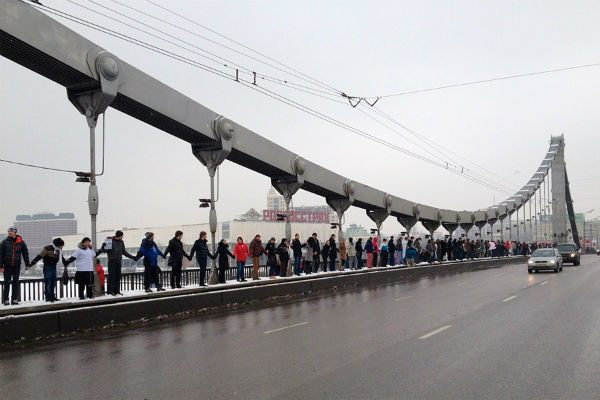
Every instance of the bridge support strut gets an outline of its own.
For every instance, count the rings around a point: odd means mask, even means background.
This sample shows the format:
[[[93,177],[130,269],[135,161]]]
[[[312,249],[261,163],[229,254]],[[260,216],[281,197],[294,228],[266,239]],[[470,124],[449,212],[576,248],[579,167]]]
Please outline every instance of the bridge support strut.
[[[195,157],[207,168],[210,179],[210,204],[209,225],[211,233],[211,239],[212,251],[215,252],[216,248],[216,241],[217,219],[215,204],[218,199],[218,192],[215,199],[215,176],[218,168],[231,152],[232,148],[232,140],[235,132],[232,123],[227,119],[223,117],[219,117],[212,122],[212,129],[217,142],[208,144],[192,144],[192,151]],[[217,277],[211,274],[210,279],[211,284],[217,284]],[[213,262],[213,268],[216,264],[216,258]]]

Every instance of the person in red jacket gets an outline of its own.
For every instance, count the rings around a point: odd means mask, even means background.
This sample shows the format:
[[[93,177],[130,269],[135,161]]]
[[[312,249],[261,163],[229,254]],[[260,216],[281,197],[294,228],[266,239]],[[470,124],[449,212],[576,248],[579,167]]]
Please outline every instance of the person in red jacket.
[[[96,266],[96,270],[98,275],[99,280],[102,290],[102,294],[106,293],[105,292],[105,272],[100,262],[97,262]]]
[[[236,280],[239,282],[245,282],[244,275],[244,269],[246,262],[247,258],[250,254],[248,247],[243,241],[242,237],[238,237],[237,242],[234,248],[233,254],[235,257],[237,265]]]

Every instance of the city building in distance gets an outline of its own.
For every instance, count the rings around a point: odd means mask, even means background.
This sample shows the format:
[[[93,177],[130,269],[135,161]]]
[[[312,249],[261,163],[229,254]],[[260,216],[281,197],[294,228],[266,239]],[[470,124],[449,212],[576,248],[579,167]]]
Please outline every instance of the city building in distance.
[[[350,224],[348,228],[346,229],[345,233],[345,237],[348,238],[352,237],[353,238],[364,238],[369,237],[369,233],[366,228],[364,228],[361,224],[361,226],[354,224]]]
[[[74,213],[62,213],[58,214],[48,213],[37,213],[32,215],[17,215],[15,225],[18,231],[18,234],[22,236],[28,247],[30,255],[35,254],[51,242],[53,238],[68,235],[73,235],[77,233],[77,222]]]

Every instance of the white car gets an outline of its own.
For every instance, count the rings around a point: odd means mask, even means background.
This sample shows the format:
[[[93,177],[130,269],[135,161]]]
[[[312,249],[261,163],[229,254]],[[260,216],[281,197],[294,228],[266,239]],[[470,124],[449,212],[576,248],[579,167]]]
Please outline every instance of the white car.
[[[541,248],[534,251],[528,261],[528,273],[536,272],[539,270],[552,270],[556,273],[563,270],[563,259],[559,251],[555,248]]]

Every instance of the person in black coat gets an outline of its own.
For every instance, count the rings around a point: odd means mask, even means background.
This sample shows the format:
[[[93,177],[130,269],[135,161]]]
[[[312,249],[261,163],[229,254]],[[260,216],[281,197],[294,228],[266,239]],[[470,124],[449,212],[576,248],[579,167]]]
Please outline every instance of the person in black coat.
[[[323,272],[326,272],[328,268],[328,260],[330,252],[330,242],[328,239],[321,250],[321,255],[323,262]]]
[[[293,267],[293,271],[295,275],[299,276],[301,268],[300,269],[302,254],[302,249],[303,245],[301,243],[299,239],[299,234],[295,234],[295,237],[293,241],[291,246],[293,251],[294,261]]]
[[[216,259],[218,256],[218,267],[219,265],[218,274],[218,283],[225,283],[225,273],[229,268],[229,261],[228,256],[234,259],[234,255],[229,251],[229,246],[226,241],[227,240],[223,239],[218,243],[217,250],[214,255],[209,255],[212,259]]]
[[[19,305],[19,292],[20,288],[19,279],[21,267],[21,257],[25,263],[26,270],[30,269],[31,265],[29,261],[29,254],[27,246],[20,235],[18,235],[16,226],[8,228],[8,237],[0,243],[0,273],[4,273],[4,283],[2,299],[4,305],[9,305],[8,296],[12,286],[11,303],[9,304]]]
[[[31,261],[31,265],[35,265],[39,260],[43,260],[44,287],[45,301],[50,302],[60,301],[55,294],[57,271],[57,266],[60,262],[64,265],[65,261],[66,261],[62,255],[62,250],[64,246],[64,241],[60,238],[55,238],[51,245],[45,246],[40,253]]]
[[[207,243],[207,234],[205,231],[201,231],[200,234],[199,239],[195,241],[190,253],[190,260],[196,253],[196,259],[200,269],[200,275],[199,286],[205,286],[205,280],[207,265],[207,261],[208,257],[215,258],[210,255]]]
[[[265,247],[265,251],[267,255],[267,265],[269,268],[269,278],[274,280],[277,273],[277,265],[276,256],[277,250],[274,237],[271,237],[269,241]]]
[[[362,243],[362,238],[358,238],[355,246],[357,263],[357,269],[362,269],[362,255],[364,251]]]
[[[167,264],[172,268],[170,283],[172,289],[177,288],[182,288],[181,281],[183,257],[185,257],[191,261],[191,257],[184,250],[181,240],[183,236],[183,232],[179,230],[175,232],[175,236],[170,241],[164,253],[165,258],[170,252],[171,254]]]
[[[388,261],[388,265],[393,266],[396,264],[395,261],[396,246],[395,243],[394,238],[392,235],[388,243],[388,255],[387,259]]]
[[[314,253],[313,266],[313,272],[318,272],[319,268],[320,259],[321,251],[320,241],[319,241],[316,233],[313,233],[312,236],[314,243],[313,249],[315,254]]]
[[[280,263],[279,267],[280,271],[280,277],[287,277],[287,269],[288,263],[290,259],[289,254],[289,249],[286,238],[283,238],[277,248],[277,254],[279,255]]]
[[[335,238],[335,234],[332,234],[329,240],[329,271],[335,271],[335,265],[339,251],[339,250],[336,245]]]
[[[126,247],[123,241],[123,233],[121,230],[117,230],[112,238],[108,238],[102,245],[100,250],[96,254],[97,256],[103,253],[107,253],[108,263],[108,289],[107,293],[114,296],[123,294],[120,292],[121,282],[122,258],[124,256],[134,261],[138,261],[138,257],[132,255],[126,251]],[[110,244],[110,248],[107,250],[107,244]]]

